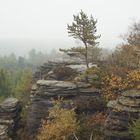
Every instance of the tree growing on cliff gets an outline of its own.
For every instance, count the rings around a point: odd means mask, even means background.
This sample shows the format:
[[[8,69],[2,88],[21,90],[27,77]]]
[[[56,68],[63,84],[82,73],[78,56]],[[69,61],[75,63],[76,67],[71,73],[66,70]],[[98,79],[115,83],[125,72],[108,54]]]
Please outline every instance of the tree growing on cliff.
[[[68,32],[69,36],[72,36],[73,38],[78,39],[84,44],[85,50],[85,59],[87,67],[88,68],[89,68],[88,55],[88,48],[90,47],[94,47],[99,43],[95,41],[99,38],[101,37],[98,35],[96,35],[97,30],[96,27],[97,20],[93,20],[95,19],[91,16],[90,18],[81,10],[79,14],[77,15],[73,15],[73,21],[71,25],[68,24],[67,27]]]

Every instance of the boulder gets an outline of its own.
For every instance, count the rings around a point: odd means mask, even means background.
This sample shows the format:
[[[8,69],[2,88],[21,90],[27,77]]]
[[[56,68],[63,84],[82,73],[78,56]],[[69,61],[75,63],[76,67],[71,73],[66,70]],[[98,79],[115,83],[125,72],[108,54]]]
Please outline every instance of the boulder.
[[[18,126],[18,123],[20,119],[21,106],[19,102],[16,98],[7,98],[6,100],[1,103],[0,104],[0,140],[8,140],[13,139],[16,135],[16,133],[15,132]]]
[[[107,138],[112,138],[112,140],[116,139],[123,140],[131,140],[132,138],[130,133],[129,132],[129,126],[132,121],[136,119],[137,119],[140,114],[140,90],[130,90],[122,93],[120,97],[118,97],[118,99],[114,101],[110,101],[107,105],[110,111],[105,124],[105,135],[109,137]]]

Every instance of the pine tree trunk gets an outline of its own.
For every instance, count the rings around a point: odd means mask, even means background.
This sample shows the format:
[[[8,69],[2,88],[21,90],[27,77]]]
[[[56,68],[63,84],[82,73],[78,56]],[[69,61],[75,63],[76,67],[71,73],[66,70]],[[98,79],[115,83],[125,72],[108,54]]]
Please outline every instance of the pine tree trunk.
[[[84,43],[85,45],[86,50],[85,54],[86,64],[87,68],[89,68],[88,59],[88,48],[86,43]]]
[[[88,59],[88,48],[86,42],[84,42],[86,50],[85,55],[85,57],[87,69],[89,68]],[[87,84],[89,82],[88,77],[88,75],[87,72],[85,77]]]

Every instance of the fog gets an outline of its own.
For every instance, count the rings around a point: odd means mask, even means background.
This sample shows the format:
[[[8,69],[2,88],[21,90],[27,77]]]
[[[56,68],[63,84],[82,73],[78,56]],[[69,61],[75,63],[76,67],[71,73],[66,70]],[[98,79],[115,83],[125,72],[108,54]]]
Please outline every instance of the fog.
[[[5,55],[13,52],[17,55],[22,55],[22,56],[26,55],[29,50],[33,48],[43,51],[51,51],[51,49],[65,48],[72,47],[79,44],[78,41],[74,41],[72,38],[68,37],[67,30],[67,24],[71,24],[73,20],[73,14],[77,14],[81,9],[90,16],[92,14],[94,18],[98,20],[97,26],[98,34],[101,34],[100,43],[100,47],[107,48],[113,48],[122,41],[119,37],[123,33],[127,32],[129,26],[135,21],[140,20],[140,7],[139,9],[140,1],[138,0],[78,0],[69,0],[71,1],[62,0],[56,1],[58,0],[1,0],[0,3],[0,54]]]
[[[27,57],[30,50],[34,49],[38,52],[40,51],[44,53],[50,53],[55,49],[57,51],[59,51],[59,48],[69,48],[75,45],[75,43],[70,42],[72,41],[66,40],[67,41],[63,40],[55,40],[57,39],[53,40],[33,39],[3,39],[5,40],[0,40],[0,55],[3,56],[8,55],[12,53],[15,53],[17,57],[18,56],[23,56]]]

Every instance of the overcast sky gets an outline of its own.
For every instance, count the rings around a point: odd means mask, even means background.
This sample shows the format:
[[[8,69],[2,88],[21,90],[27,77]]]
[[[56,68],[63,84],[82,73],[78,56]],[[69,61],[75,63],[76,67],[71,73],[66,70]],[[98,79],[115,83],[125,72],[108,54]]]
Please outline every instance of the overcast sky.
[[[92,14],[94,18],[98,20],[97,27],[98,33],[101,34],[100,47],[111,48],[115,47],[121,40],[120,40],[119,36],[127,31],[129,25],[130,25],[135,21],[140,21],[140,0],[0,0],[0,52],[3,53],[15,51],[21,54],[21,50],[25,50],[22,53],[34,47],[45,51],[50,48],[70,47],[77,43],[72,39],[68,37],[67,30],[67,24],[71,24],[73,20],[73,14],[77,14],[81,9],[90,16]]]

